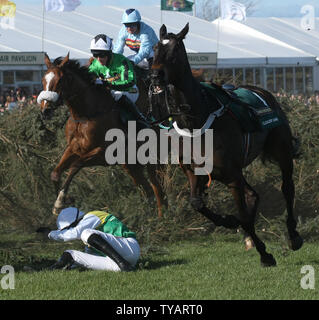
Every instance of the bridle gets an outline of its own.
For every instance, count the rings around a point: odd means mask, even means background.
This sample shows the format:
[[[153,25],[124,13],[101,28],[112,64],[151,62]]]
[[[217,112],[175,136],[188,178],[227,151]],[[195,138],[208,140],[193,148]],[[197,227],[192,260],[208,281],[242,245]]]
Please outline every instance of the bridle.
[[[147,115],[151,121],[150,125],[153,126],[157,125],[162,129],[164,129],[169,130],[173,128],[173,124],[174,122],[173,117],[182,117],[180,116],[194,117],[186,113],[181,111],[180,109],[181,107],[185,107],[190,108],[190,106],[186,104],[181,104],[177,105],[175,104],[171,105],[169,101],[169,95],[172,95],[171,90],[169,85],[164,85],[166,86],[162,87],[161,91],[153,90],[157,87],[152,84],[151,84],[149,88],[148,94],[149,100],[149,109]],[[165,105],[168,115],[164,117],[157,120],[155,120],[155,119],[152,113],[153,113],[153,96],[159,95],[160,94],[164,94]],[[174,106],[178,111],[177,113],[173,113],[171,110],[171,106]],[[163,125],[163,122],[167,120],[169,120],[169,126],[167,126]]]
[[[162,65],[156,66],[153,65],[152,69],[157,71],[156,74],[151,74],[151,83],[148,90],[149,106],[148,112],[147,114],[151,121],[151,126],[157,125],[163,129],[169,130],[173,128],[173,117],[183,116],[187,116],[187,113],[181,112],[180,108],[186,105],[189,109],[189,106],[185,104],[176,105],[176,104],[171,105],[169,99],[169,95],[173,96],[171,86],[165,83],[164,79],[160,76],[160,72],[162,68]],[[160,119],[156,120],[153,115],[154,106],[153,101],[153,97],[163,94],[164,96],[165,107],[168,115]],[[172,106],[179,111],[176,113],[172,113]],[[162,123],[167,120],[169,120],[169,126],[166,126]],[[174,98],[173,98],[174,102],[176,102]]]
[[[61,88],[61,83],[62,77],[57,85],[56,91],[45,90],[41,91],[37,98],[37,103],[41,105],[42,101],[46,101],[47,105],[46,107],[41,113],[42,118],[46,118],[44,117],[49,113],[53,112],[57,107],[63,104],[64,99]]]

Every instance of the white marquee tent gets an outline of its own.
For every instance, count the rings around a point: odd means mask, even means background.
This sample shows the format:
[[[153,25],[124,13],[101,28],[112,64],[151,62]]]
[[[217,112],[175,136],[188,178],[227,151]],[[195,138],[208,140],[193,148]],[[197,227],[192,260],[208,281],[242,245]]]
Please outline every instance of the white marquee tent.
[[[162,23],[166,25],[169,32],[178,32],[189,22],[190,30],[185,40],[186,49],[190,53],[208,53],[217,52],[217,68],[222,69],[231,69],[234,76],[236,68],[242,68],[245,81],[246,68],[254,68],[252,78],[261,77],[261,85],[266,86],[268,80],[263,80],[263,74],[267,75],[268,67],[287,66],[291,67],[316,68],[317,63],[316,58],[319,54],[319,47],[315,45],[319,38],[319,31],[306,32],[298,29],[297,22],[290,19],[260,18],[249,18],[243,23],[227,20],[217,20],[209,22],[184,13],[161,11],[158,5],[138,8],[142,15],[142,20],[151,25],[157,33]],[[89,47],[90,40],[97,34],[104,33],[116,40],[118,32],[121,26],[121,18],[124,8],[115,6],[102,6],[98,7],[81,5],[72,12],[44,12],[41,6],[21,5],[17,7],[14,29],[0,29],[0,52],[47,52],[51,59],[66,55],[69,51],[71,58],[87,60],[90,56]],[[316,79],[317,72],[312,70],[312,88],[319,91],[319,83]],[[2,65],[0,60],[0,70],[9,70],[10,66]],[[0,75],[0,84],[4,85],[4,75]],[[131,54],[129,50],[124,50],[125,55]],[[197,68],[209,66],[195,65]],[[17,80],[14,85],[22,85]],[[36,76],[33,82],[40,81]],[[303,69],[304,74],[309,69]],[[22,67],[15,67],[16,71]],[[216,66],[209,67],[214,69]]]

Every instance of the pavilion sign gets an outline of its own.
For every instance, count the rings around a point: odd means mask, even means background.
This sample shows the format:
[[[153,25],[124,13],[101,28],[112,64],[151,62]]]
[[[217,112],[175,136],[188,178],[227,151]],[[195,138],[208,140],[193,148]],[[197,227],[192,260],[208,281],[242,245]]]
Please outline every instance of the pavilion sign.
[[[217,65],[217,53],[215,52],[211,53],[187,53],[188,59],[189,62],[191,66],[199,65],[204,66],[213,65]]]
[[[43,65],[44,63],[44,53],[42,52],[0,52],[0,65]]]

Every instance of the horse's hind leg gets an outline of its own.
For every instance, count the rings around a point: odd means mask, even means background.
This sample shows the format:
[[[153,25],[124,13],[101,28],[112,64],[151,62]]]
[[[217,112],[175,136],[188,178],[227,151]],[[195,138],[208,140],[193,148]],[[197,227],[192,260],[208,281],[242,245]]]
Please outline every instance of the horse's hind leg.
[[[303,240],[300,236],[296,229],[297,223],[294,217],[293,210],[295,191],[294,183],[292,178],[293,168],[293,163],[292,158],[288,159],[284,159],[279,162],[280,167],[282,172],[282,184],[281,189],[283,194],[286,201],[287,211],[288,216],[287,219],[287,226],[289,237],[289,245],[292,250],[297,250],[301,248],[303,244]]]
[[[148,199],[152,199],[154,195],[151,186],[145,177],[142,166],[138,164],[123,164],[122,167],[129,175],[132,179],[133,182],[136,186],[141,188],[142,192],[147,198]]]
[[[266,252],[266,246],[259,238],[256,234],[254,225],[255,219],[255,213],[257,208],[258,200],[258,196],[256,192],[251,188],[245,180],[241,174],[241,177],[236,180],[228,185],[231,190],[239,211],[240,217],[241,225],[243,229],[251,238],[255,244],[257,250],[261,258],[261,262],[263,266],[275,266],[276,262],[273,256]]]
[[[259,202],[259,196],[255,190],[248,184],[244,177],[243,177],[245,184],[244,190],[245,194],[245,200],[248,212],[252,221],[252,223],[255,223],[256,215]],[[245,250],[247,251],[251,249],[255,246],[253,241],[249,234],[245,232],[244,235]]]
[[[288,214],[287,221],[287,226],[289,238],[289,244],[292,250],[297,250],[301,248],[303,244],[303,240],[300,236],[296,229],[297,223],[294,217],[293,209],[294,203],[295,189],[293,179],[293,152],[292,139],[289,129],[285,130],[285,127],[278,127],[273,129],[269,135],[266,142],[266,146],[265,150],[268,155],[278,163],[281,170],[282,176],[282,184],[281,189],[283,194],[286,201],[287,213]]]

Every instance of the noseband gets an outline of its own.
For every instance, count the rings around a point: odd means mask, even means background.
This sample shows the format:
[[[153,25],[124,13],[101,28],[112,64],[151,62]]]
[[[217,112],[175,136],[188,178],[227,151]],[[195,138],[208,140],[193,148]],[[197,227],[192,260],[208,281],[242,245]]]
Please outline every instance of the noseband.
[[[37,103],[40,104],[41,104],[43,100],[55,103],[56,102],[57,102],[59,98],[59,94],[57,92],[51,91],[41,91],[41,92],[37,98]]]

